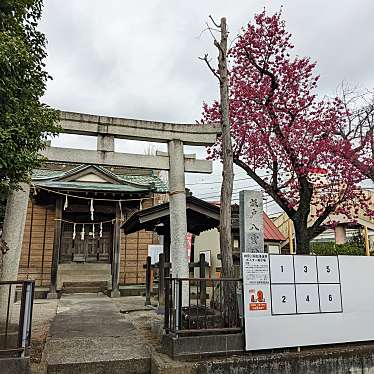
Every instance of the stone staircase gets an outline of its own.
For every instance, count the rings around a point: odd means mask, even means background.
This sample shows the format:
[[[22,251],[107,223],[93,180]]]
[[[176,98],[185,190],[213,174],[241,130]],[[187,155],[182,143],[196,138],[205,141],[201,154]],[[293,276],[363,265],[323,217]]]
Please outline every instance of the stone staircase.
[[[70,264],[60,264],[58,269],[57,280],[57,288],[65,294],[78,293],[94,293],[103,292],[111,289],[111,271],[110,264],[90,263],[72,263]]]
[[[62,292],[63,294],[86,293],[98,293],[100,292],[105,293],[107,290],[107,282],[103,281],[91,281],[87,282],[83,281],[76,281],[74,282],[65,282],[63,283]]]

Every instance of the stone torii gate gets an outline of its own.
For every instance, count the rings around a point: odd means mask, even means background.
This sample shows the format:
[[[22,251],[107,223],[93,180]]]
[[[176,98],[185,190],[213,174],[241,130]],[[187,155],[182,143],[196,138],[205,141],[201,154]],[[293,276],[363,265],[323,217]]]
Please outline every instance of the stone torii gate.
[[[180,124],[148,121],[101,116],[69,112],[60,112],[60,125],[65,133],[71,134],[97,136],[97,150],[90,150],[53,147],[48,147],[41,153],[52,162],[91,164],[106,166],[124,166],[136,168],[145,168],[161,170],[168,170],[169,177],[171,239],[170,252],[173,265],[173,277],[188,277],[189,273],[186,246],[187,225],[186,218],[185,172],[200,173],[212,173],[212,162],[198,159],[190,155],[184,155],[183,145],[206,146],[214,144],[220,132],[220,126],[212,124],[201,125],[191,124]],[[24,224],[27,208],[29,189],[24,187],[23,191],[16,191],[18,198],[9,197],[8,202],[5,224],[13,222],[13,228],[4,227],[4,232],[11,232],[7,241],[10,248],[15,248],[18,253],[13,259],[12,268],[16,264],[18,270],[20,250],[22,243]],[[114,151],[114,138],[166,143],[168,144],[168,152],[159,152],[155,155],[146,155],[119,153]],[[113,275],[113,289],[118,291],[119,279],[119,252],[115,256]],[[55,266],[57,274],[57,264],[52,263],[52,281],[57,276],[53,272]],[[19,222],[18,227],[21,232],[15,233],[14,220]],[[54,256],[54,261],[58,261],[58,255]],[[51,293],[56,292],[52,284]]]

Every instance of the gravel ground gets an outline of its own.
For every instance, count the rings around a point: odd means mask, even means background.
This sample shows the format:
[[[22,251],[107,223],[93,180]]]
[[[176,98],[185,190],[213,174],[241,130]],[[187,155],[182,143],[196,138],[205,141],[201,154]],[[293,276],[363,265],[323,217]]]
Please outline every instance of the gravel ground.
[[[48,335],[50,324],[55,315],[56,315],[58,300],[35,300],[34,304],[33,315],[32,335],[31,344],[31,354],[32,374],[41,374],[45,372],[45,368],[42,359],[42,355],[46,339]]]

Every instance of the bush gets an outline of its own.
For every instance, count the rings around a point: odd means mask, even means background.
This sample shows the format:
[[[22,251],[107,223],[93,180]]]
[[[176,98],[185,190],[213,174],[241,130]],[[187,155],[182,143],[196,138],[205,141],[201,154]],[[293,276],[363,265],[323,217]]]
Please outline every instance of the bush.
[[[311,243],[311,251],[313,254],[325,256],[332,255],[347,255],[360,256],[365,255],[365,251],[363,247],[358,245],[354,243],[336,244],[332,242],[327,242],[325,243]]]

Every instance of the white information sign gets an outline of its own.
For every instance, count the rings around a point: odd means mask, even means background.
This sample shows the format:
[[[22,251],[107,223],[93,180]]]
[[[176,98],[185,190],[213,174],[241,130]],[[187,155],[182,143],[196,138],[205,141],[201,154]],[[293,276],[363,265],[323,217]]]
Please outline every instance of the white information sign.
[[[256,253],[242,253],[242,259],[246,350],[253,350],[340,343],[374,340],[374,325],[372,321],[374,313],[374,257],[352,256],[324,256],[272,255]]]
[[[151,264],[153,265],[159,262],[159,254],[162,253],[163,253],[163,245],[159,245],[153,244],[152,245],[148,245],[148,256],[151,256]]]

